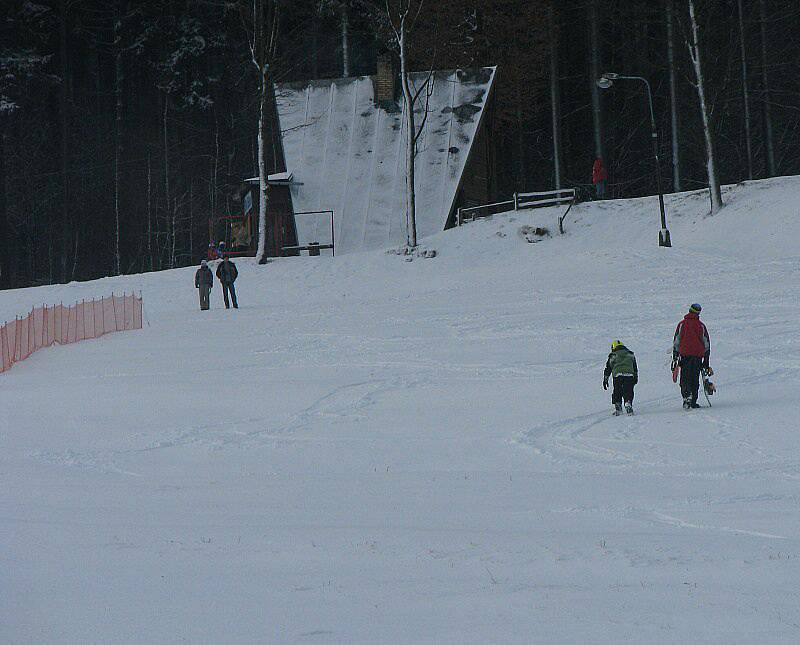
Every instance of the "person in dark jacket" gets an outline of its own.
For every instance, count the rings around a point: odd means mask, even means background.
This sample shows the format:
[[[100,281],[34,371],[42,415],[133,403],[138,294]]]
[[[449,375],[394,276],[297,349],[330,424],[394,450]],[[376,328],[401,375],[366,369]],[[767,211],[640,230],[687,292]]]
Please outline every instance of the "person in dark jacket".
[[[699,317],[702,307],[696,303],[691,305],[689,311],[678,325],[676,329],[673,341],[673,370],[676,365],[680,365],[680,384],[684,409],[699,408],[697,401],[699,389],[701,369],[713,375],[710,365],[710,339],[706,326],[700,321]]]
[[[600,200],[604,199],[605,195],[606,182],[608,177],[608,175],[603,163],[602,159],[598,157],[594,161],[592,169],[592,182],[595,188],[596,199]]]
[[[638,382],[638,369],[635,356],[620,340],[614,340],[611,346],[611,352],[608,357],[604,372],[603,389],[608,390],[609,377],[613,375],[612,402],[614,406],[614,415],[620,415],[622,411],[623,400],[627,414],[633,414],[634,387]]]
[[[213,275],[206,260],[202,260],[201,265],[195,275],[195,287],[199,290],[200,306],[200,310],[208,310],[210,301],[210,293],[213,286]]]
[[[238,308],[238,303],[234,283],[238,276],[238,271],[234,263],[226,255],[219,264],[216,271],[216,275],[221,284],[226,309],[230,309],[231,301],[234,308]]]

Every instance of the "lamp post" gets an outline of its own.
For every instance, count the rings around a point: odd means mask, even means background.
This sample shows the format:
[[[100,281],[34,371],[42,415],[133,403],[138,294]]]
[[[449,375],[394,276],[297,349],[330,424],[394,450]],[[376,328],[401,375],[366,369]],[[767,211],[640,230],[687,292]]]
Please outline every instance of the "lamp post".
[[[646,87],[651,120],[651,137],[653,144],[653,157],[654,155],[661,222],[661,229],[659,233],[659,246],[667,247],[671,247],[671,239],[669,231],[667,227],[661,176],[659,156],[658,136],[656,128],[651,89],[649,82],[645,78],[637,76],[629,76],[606,72],[596,81],[597,86],[602,89],[610,89],[616,80],[634,80],[643,82]]]

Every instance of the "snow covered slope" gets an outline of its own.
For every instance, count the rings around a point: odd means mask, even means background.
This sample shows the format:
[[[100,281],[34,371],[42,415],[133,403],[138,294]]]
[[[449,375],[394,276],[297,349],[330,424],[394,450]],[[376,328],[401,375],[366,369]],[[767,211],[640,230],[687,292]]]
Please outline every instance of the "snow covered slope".
[[[530,245],[517,234],[521,225],[555,226],[556,210],[503,215],[428,238],[440,257],[410,262],[384,253],[277,260],[262,268],[240,261],[240,311],[225,311],[215,287],[212,312],[198,312],[191,269],[0,293],[0,319],[42,303],[141,288],[150,325],[143,330],[40,352],[0,377],[0,642],[796,642],[800,631],[800,436],[797,425],[800,384],[800,219],[797,206],[800,178],[782,178],[728,188],[724,212],[712,218],[704,194],[670,196],[666,204],[674,249],[658,248],[658,210],[654,198],[580,205],[566,222],[567,234]],[[670,339],[675,325],[693,300],[701,303],[712,338],[719,393],[712,408],[684,413],[668,371]],[[641,374],[634,417],[613,418],[601,381],[604,360],[614,337],[636,350]]]

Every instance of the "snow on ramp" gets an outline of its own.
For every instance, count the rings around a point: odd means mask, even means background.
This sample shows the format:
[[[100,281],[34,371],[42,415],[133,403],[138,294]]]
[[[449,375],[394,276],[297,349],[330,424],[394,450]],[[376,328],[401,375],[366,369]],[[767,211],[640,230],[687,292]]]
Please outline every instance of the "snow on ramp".
[[[390,247],[405,242],[405,144],[404,101],[392,109],[375,105],[373,77],[357,77],[277,85],[275,91],[286,166],[293,175],[291,193],[295,213],[334,209],[336,220],[336,249],[343,252]],[[430,97],[426,99],[425,90],[415,106],[417,127],[422,125],[416,164],[417,217],[418,237],[425,237],[443,230],[456,197],[456,192],[490,93],[495,74],[495,68],[440,71],[433,73]],[[299,216],[297,220],[298,243],[329,242],[329,223],[322,218]],[[410,76],[415,91],[424,85],[428,73],[415,73]]]

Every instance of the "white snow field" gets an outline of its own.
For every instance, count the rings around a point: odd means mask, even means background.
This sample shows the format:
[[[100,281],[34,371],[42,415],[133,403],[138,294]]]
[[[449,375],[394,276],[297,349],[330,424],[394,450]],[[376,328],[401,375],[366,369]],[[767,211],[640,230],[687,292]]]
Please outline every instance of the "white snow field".
[[[658,248],[658,208],[654,198],[579,205],[566,220],[567,234],[529,245],[517,232],[525,223],[555,227],[556,210],[509,213],[425,239],[440,256],[411,262],[383,252],[278,260],[262,267],[240,260],[239,311],[224,311],[217,285],[209,312],[199,312],[191,269],[0,293],[0,319],[37,305],[141,288],[149,327],[38,353],[0,378],[0,643],[429,643],[661,643],[794,643],[800,641],[800,208],[800,178],[783,178],[726,188],[724,211],[709,218],[707,193],[685,193],[666,200],[674,249]],[[667,366],[674,327],[693,301],[700,302],[712,337],[718,391],[711,408],[685,412]],[[610,342],[618,337],[638,354],[637,416],[615,418],[600,381]]]

